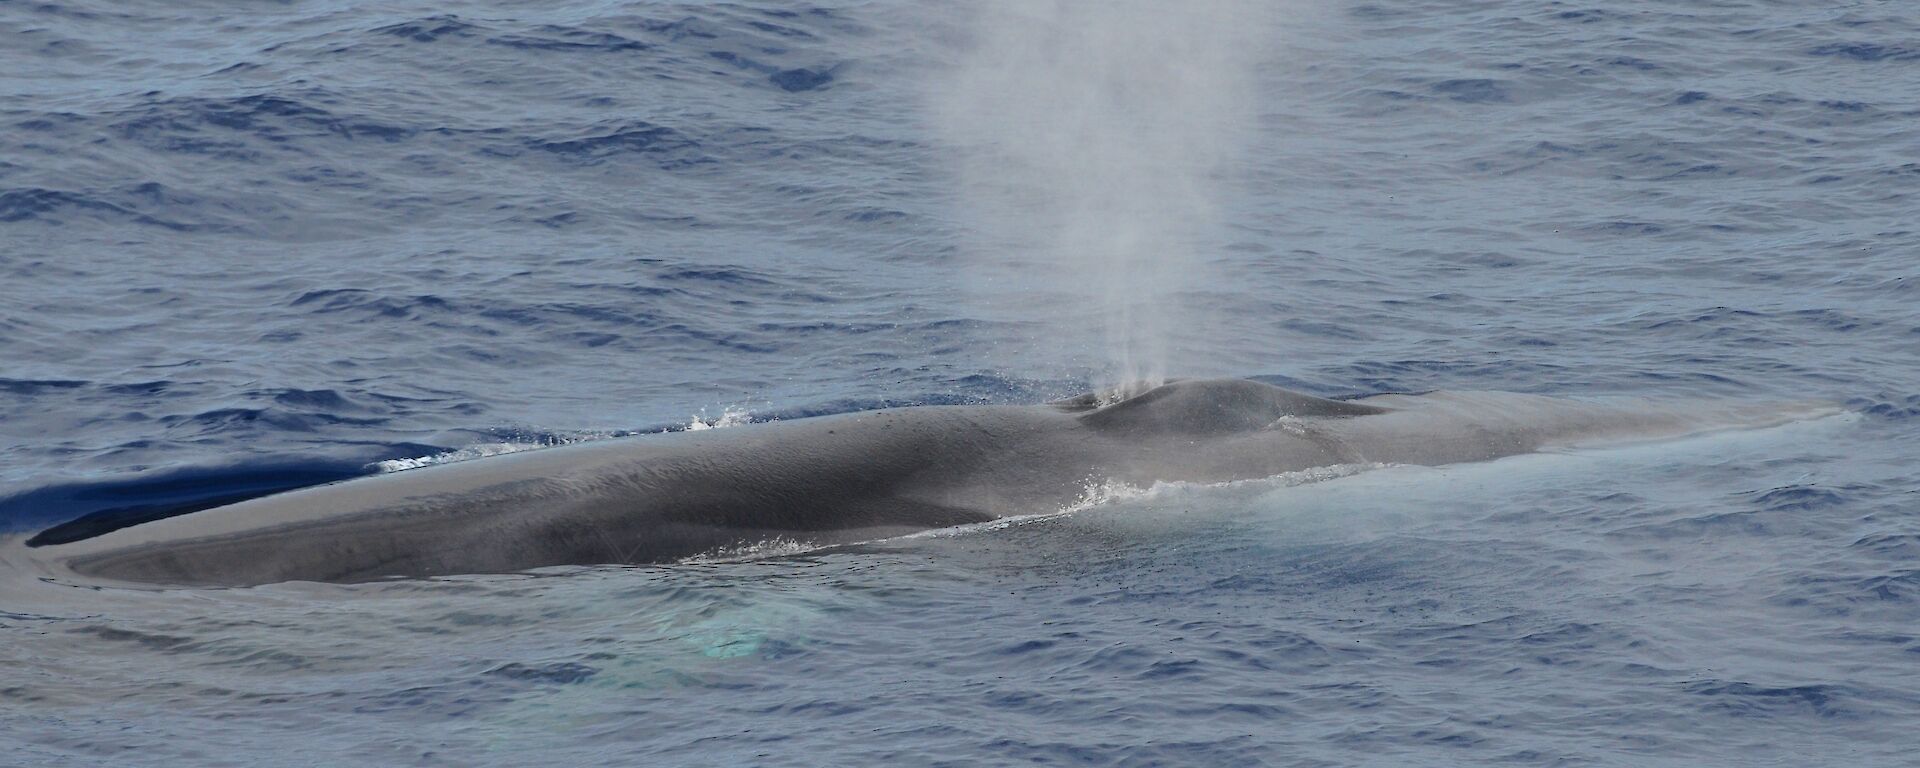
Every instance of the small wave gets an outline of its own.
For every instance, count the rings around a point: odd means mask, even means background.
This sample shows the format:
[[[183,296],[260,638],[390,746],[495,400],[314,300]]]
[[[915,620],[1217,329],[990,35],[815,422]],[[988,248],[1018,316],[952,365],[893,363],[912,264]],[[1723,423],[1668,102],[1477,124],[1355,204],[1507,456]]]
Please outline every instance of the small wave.
[[[0,378],[0,392],[21,396],[32,396],[50,392],[75,389],[87,386],[91,382],[80,380],[39,380]]]
[[[599,52],[597,53],[644,51],[654,47],[650,44],[611,33],[561,25],[541,25],[525,33],[504,34],[488,38],[486,42],[490,44],[531,51]]]
[[[198,198],[176,194],[162,194],[163,188],[157,184],[149,182],[130,187],[78,192],[34,187],[0,190],[0,222],[12,223],[45,218],[62,213],[78,213],[102,220],[123,220],[183,232],[195,231],[204,227],[191,223],[160,218],[143,212],[142,207],[167,206],[190,207],[201,203]]]
[[[581,682],[598,674],[599,670],[594,667],[576,662],[555,662],[540,664],[529,664],[518,662],[511,662],[485,671],[487,675],[518,681],[533,683],[566,684]]]
[[[284,491],[352,478],[365,472],[362,461],[303,456],[268,457],[238,466],[192,466],[152,470],[136,475],[74,483],[48,485],[0,497],[0,530],[25,530],[52,523],[26,543],[31,546],[73,542],[129,526],[212,508]]]
[[[384,26],[369,30],[373,33],[407,39],[417,42],[432,42],[448,36],[459,38],[471,37],[478,28],[474,25],[461,20],[457,15],[444,14]]]
[[[1470,103],[1504,103],[1512,101],[1510,86],[1506,82],[1490,79],[1454,79],[1432,84],[1429,89],[1435,94],[1456,101]]]
[[[1810,56],[1841,58],[1864,62],[1901,61],[1920,60],[1920,49],[1899,45],[1890,45],[1866,42],[1840,42],[1820,45],[1806,51]]]
[[[597,165],[620,156],[643,155],[650,157],[664,170],[677,170],[699,165],[715,163],[716,159],[702,152],[702,144],[692,137],[673,128],[639,120],[600,123],[593,126],[569,131],[547,138],[527,138],[522,141],[524,148],[545,153],[581,165]],[[504,148],[495,148],[492,152],[509,157],[517,153]]]

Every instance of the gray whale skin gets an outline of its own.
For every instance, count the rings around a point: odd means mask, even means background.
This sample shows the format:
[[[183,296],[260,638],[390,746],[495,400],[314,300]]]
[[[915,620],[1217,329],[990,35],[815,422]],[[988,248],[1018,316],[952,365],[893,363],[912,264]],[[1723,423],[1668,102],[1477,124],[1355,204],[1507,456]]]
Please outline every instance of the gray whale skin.
[[[125,528],[80,541],[31,549],[31,556],[55,577],[184,586],[251,585],[288,581],[354,582],[400,577],[512,572],[557,565],[662,563],[782,538],[822,546],[872,540],[915,531],[1060,510],[1080,498],[1090,483],[1219,482],[1267,477],[1308,468],[1359,463],[1434,465],[1475,461],[1579,443],[1659,439],[1715,429],[1766,426],[1819,414],[1817,406],[1605,404],[1499,392],[1441,392],[1332,401],[1249,380],[1185,380],[1162,385],[1123,399],[1094,395],[1035,406],[922,406],[600,441],[422,468],[302,489]]]

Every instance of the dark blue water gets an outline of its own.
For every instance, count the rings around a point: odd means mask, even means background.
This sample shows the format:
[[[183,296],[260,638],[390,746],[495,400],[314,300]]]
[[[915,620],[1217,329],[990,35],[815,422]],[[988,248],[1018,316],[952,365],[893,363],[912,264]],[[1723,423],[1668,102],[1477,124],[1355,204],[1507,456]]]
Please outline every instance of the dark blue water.
[[[1709,399],[1834,399],[1852,415],[1757,432],[1445,468],[1129,492],[1064,517],[773,560],[337,587],[300,584],[220,591],[93,590],[0,577],[0,737],[8,765],[572,764],[1615,765],[1911,765],[1920,741],[1920,170],[1920,26],[1900,3],[1489,2],[1304,4],[1286,15],[1259,75],[1258,130],[1220,180],[1223,226],[1195,248],[1217,279],[1186,296],[1220,321],[1180,331],[1189,374],[1255,376],[1324,394],[1465,389]],[[974,235],[927,108],[952,53],[957,11],[935,3],[222,4],[66,2],[0,2],[0,526],[20,536],[88,514],[144,515],[411,464],[642,431],[915,403],[1031,402],[1076,391],[1099,374],[1098,335],[1076,301],[985,302],[966,253]]]

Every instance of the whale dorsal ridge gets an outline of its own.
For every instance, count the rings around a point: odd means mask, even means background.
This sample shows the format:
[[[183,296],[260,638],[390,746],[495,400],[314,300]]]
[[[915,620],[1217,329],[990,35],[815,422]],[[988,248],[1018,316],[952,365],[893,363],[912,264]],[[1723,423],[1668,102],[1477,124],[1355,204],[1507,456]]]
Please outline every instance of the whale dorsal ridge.
[[[1314,396],[1251,380],[1230,379],[1178,380],[1153,388],[1119,402],[1083,412],[1077,418],[1089,426],[1104,431],[1191,434],[1221,434],[1259,430],[1284,417],[1308,418],[1351,417],[1385,413],[1390,409]]]

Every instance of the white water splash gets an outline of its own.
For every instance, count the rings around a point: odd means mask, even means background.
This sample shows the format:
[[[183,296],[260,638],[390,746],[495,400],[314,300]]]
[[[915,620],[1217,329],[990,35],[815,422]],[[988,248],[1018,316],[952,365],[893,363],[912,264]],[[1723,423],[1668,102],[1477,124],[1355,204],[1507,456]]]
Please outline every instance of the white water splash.
[[[1382,463],[1354,463],[1310,468],[1252,480],[1238,480],[1215,483],[1156,482],[1144,488],[1111,478],[1088,478],[1077,498],[1052,511],[1006,517],[984,522],[915,532],[898,536],[856,542],[822,545],[784,537],[721,548],[681,560],[689,564],[726,563],[797,555],[824,549],[928,538],[942,538],[990,532],[1058,518],[1117,503],[1154,499],[1165,495],[1233,488],[1284,488],[1338,479],[1393,466]]]
[[[692,416],[690,421],[685,427],[685,431],[701,431],[710,429],[729,428],[752,423],[751,412],[747,409],[735,406],[728,406],[723,409],[721,414],[716,417],[709,417],[705,409],[699,413]]]
[[[703,564],[726,563],[797,555],[823,548],[820,544],[786,537],[778,537],[773,539],[724,547],[683,559],[678,562],[689,564]]]
[[[543,443],[515,443],[503,442],[473,445],[442,453],[419,457],[384,460],[372,464],[377,470],[384,473],[402,471],[430,466],[493,456],[546,447]]]
[[[1145,488],[1112,479],[1089,479],[1083,487],[1079,497],[1055,510],[1027,515],[1012,516],[985,522],[912,533],[895,539],[937,538],[1000,530],[1061,517],[1115,504],[1155,499],[1174,494],[1248,488],[1257,489],[1290,487],[1338,479],[1392,466],[1384,463],[1354,463],[1310,468],[1262,478],[1211,483],[1181,482],[1155,482]]]
[[[624,431],[589,431],[546,438],[535,441],[512,441],[476,444],[441,453],[418,457],[386,460],[372,463],[372,467],[381,473],[389,473],[526,451],[600,440],[632,434]]]
[[[375,462],[370,466],[383,474],[526,451],[576,444],[632,435],[637,433],[621,430],[592,430],[554,436],[532,441],[510,441],[476,444],[441,453],[418,457],[394,459]],[[697,431],[734,427],[753,423],[751,412],[744,407],[726,406],[718,416],[708,416],[705,409],[691,416],[689,422],[680,430]],[[662,433],[678,431],[670,428],[661,430]]]

